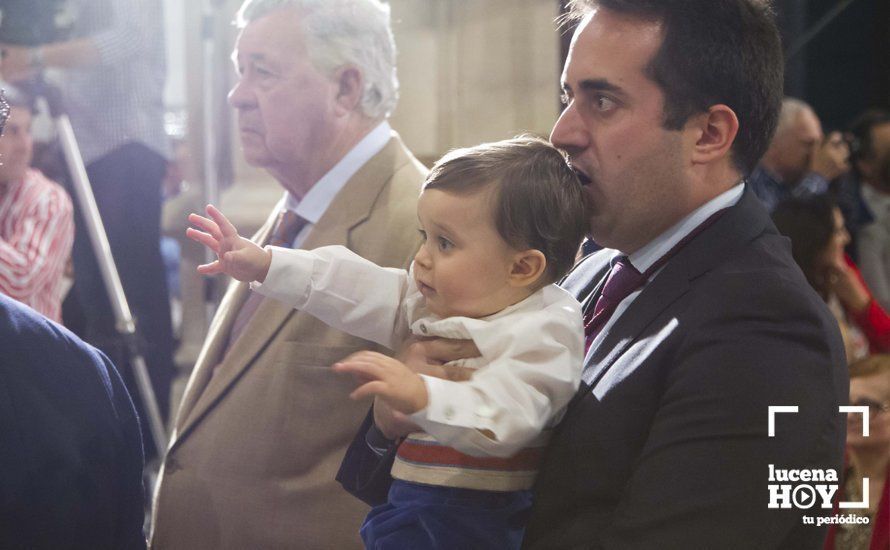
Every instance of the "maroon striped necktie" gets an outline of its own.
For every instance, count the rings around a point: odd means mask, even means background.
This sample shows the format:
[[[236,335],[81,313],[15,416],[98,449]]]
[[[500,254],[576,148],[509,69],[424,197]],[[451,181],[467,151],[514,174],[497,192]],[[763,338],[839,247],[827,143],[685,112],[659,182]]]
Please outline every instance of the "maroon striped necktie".
[[[633,266],[627,256],[620,256],[613,264],[601,292],[592,309],[588,307],[584,314],[585,342],[585,355],[595,339],[619,305],[625,298],[640,288],[660,269],[689,242],[700,233],[712,225],[727,209],[725,208],[714,213],[682,239],[664,255],[657,260],[642,274]]]

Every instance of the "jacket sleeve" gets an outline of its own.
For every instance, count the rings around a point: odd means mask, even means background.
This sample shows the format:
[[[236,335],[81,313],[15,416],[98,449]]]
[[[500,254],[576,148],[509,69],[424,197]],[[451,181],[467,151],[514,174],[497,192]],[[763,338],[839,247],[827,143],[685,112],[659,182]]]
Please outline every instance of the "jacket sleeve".
[[[369,443],[369,438],[376,429],[373,422],[373,407],[372,407],[347,450],[338,472],[336,478],[346,491],[371,506],[386,504],[392,479],[390,472],[394,461],[397,449],[397,441],[390,442],[381,452],[376,452]]]

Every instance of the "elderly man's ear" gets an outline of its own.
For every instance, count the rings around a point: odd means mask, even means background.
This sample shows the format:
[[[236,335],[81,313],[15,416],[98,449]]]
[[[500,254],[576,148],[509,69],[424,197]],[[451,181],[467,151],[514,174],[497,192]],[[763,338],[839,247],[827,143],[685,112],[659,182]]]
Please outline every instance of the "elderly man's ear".
[[[356,110],[362,98],[364,90],[364,80],[363,75],[359,69],[354,66],[347,65],[337,70],[334,74],[333,81],[337,87],[336,106],[338,115],[345,116]]]

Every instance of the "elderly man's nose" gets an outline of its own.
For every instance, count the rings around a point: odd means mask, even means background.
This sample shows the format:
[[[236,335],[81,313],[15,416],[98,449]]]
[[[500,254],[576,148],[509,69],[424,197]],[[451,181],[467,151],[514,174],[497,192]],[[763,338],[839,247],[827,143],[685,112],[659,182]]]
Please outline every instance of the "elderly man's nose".
[[[233,87],[227,96],[229,104],[234,108],[239,109],[249,107],[254,104],[255,99],[249,88],[243,81],[238,81]]]

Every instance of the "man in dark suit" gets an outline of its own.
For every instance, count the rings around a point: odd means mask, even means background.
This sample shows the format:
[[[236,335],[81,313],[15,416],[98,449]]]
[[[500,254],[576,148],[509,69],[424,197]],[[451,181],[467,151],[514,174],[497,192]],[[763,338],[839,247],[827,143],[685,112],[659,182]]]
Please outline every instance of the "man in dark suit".
[[[837,324],[791,260],[789,242],[778,234],[764,209],[743,182],[770,142],[782,95],[782,55],[777,31],[766,4],[757,0],[602,0],[572,3],[578,22],[562,79],[566,107],[550,136],[554,144],[566,151],[592,201],[591,237],[605,249],[584,259],[562,284],[584,304],[588,346],[582,385],[554,435],[537,479],[535,503],[524,543],[527,548],[820,548],[825,529],[805,524],[803,516],[827,513],[819,508],[770,508],[770,469],[840,469],[846,428],[837,408],[846,402],[848,383]],[[380,498],[385,485],[369,475],[384,468],[368,449],[382,447],[380,435],[401,435],[384,410],[376,410],[377,427],[361,434],[347,455],[339,479],[368,501]],[[798,406],[797,415],[781,415],[769,436],[769,406]]]
[[[0,295],[0,435],[0,549],[84,548],[97,549],[123,549],[146,548],[142,527],[144,521],[143,454],[140,429],[132,402],[114,366],[102,353],[86,344],[64,328],[44,318],[26,306]]]

